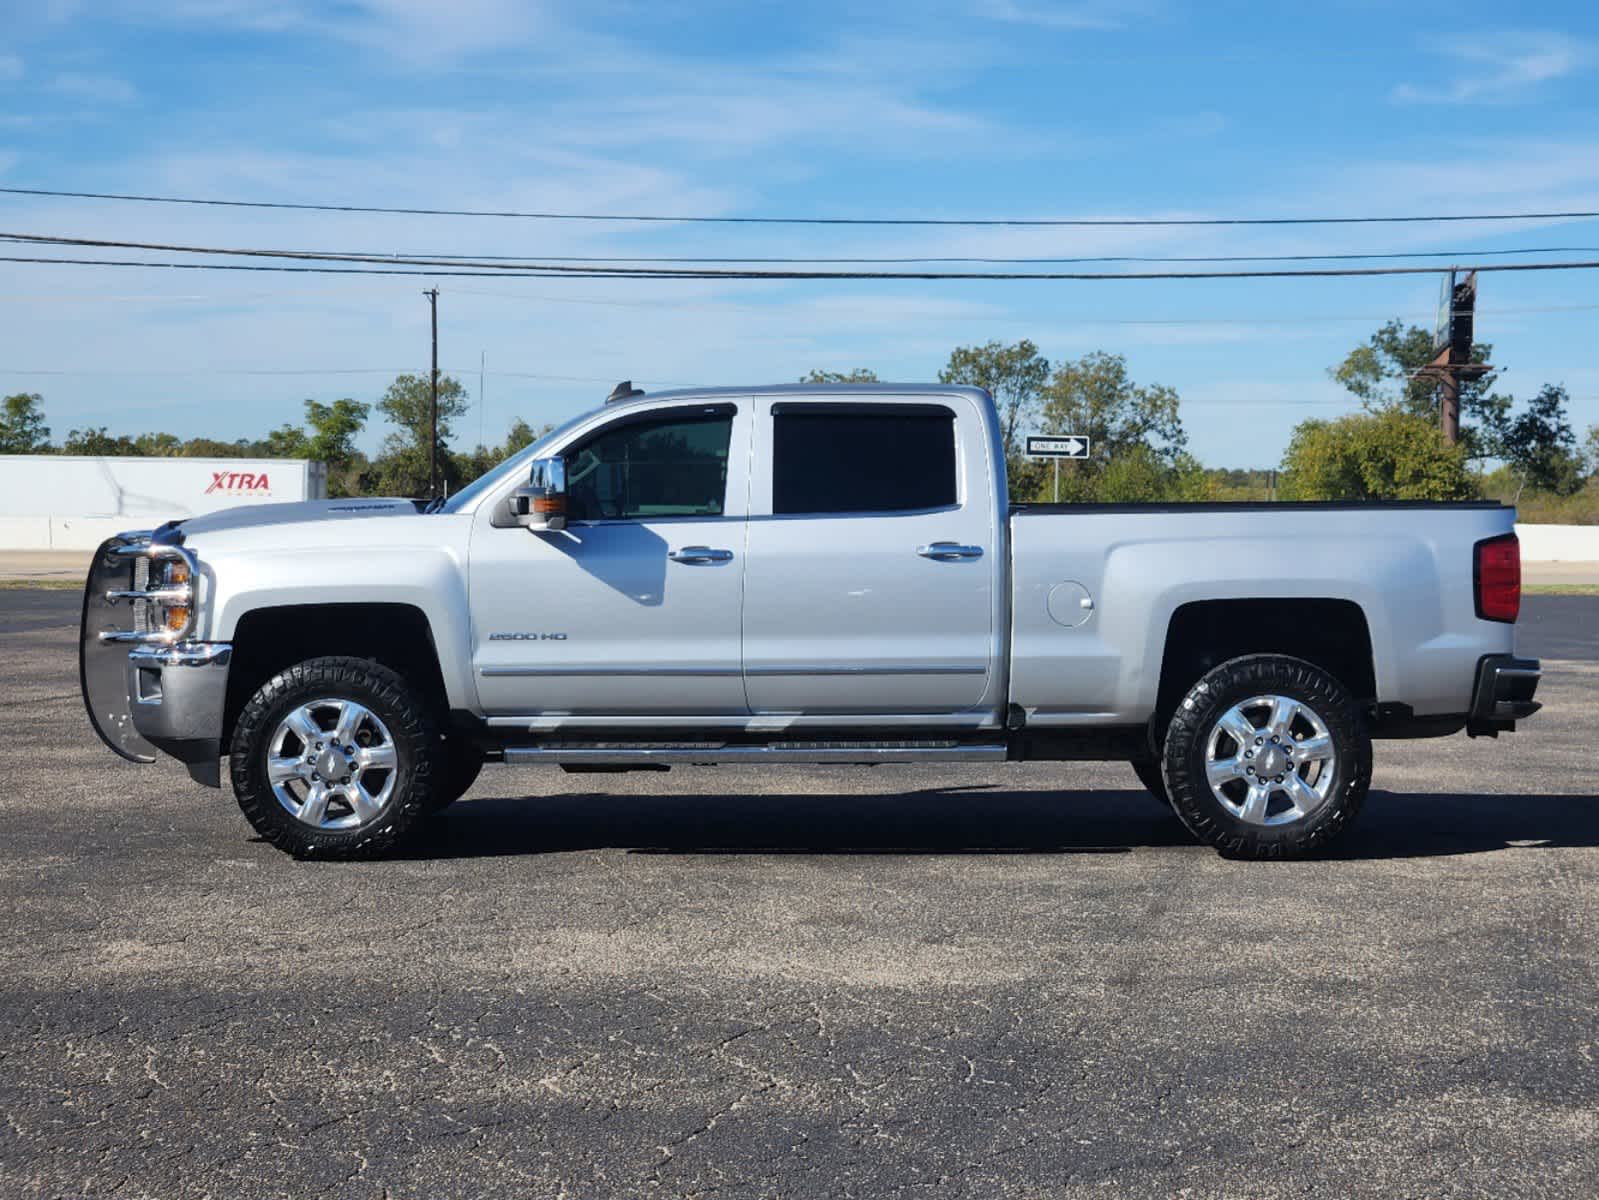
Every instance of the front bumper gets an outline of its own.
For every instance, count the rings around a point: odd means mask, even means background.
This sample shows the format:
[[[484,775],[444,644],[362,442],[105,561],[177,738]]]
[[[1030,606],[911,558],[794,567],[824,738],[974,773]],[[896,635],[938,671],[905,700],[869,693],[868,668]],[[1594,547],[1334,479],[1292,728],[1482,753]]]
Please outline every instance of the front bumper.
[[[232,650],[231,644],[218,642],[186,642],[168,646],[150,645],[134,648],[127,655],[127,689],[134,729],[154,747],[184,762],[194,780],[213,786],[220,786],[221,735]]]
[[[1517,721],[1535,713],[1542,706],[1533,697],[1541,677],[1540,660],[1520,658],[1510,655],[1489,655],[1480,660],[1467,727],[1469,736],[1496,736],[1500,732],[1513,731]]]

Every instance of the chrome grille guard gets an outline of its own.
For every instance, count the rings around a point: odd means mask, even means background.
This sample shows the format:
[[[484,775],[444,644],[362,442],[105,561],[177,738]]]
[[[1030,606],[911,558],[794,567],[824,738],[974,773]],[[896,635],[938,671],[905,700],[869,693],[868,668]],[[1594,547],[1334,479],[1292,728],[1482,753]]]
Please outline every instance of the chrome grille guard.
[[[191,636],[195,626],[194,590],[199,568],[195,556],[162,531],[121,533],[105,541],[95,552],[85,585],[79,648],[80,686],[91,723],[102,740],[114,751],[131,762],[154,762],[155,748],[132,726],[128,652],[130,648],[157,648],[175,646]],[[188,583],[174,587],[150,586],[152,562],[165,559],[182,559],[190,570]],[[165,629],[153,618],[158,605],[186,602],[189,610],[185,622],[177,629]]]

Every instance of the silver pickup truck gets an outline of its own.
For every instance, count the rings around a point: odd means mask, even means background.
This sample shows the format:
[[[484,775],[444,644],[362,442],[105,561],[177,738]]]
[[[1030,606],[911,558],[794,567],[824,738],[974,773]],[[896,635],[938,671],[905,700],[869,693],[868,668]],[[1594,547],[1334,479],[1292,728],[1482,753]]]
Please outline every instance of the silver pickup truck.
[[[1539,663],[1514,656],[1521,572],[1512,510],[1495,504],[1009,505],[998,421],[985,391],[935,385],[797,386],[644,393],[621,385],[604,406],[574,419],[440,505],[401,500],[347,500],[240,508],[115,537],[99,548],[86,585],[81,637],[81,687],[95,730],[123,758],[149,763],[160,750],[185,762],[194,780],[219,787],[224,756],[241,810],[265,839],[296,855],[333,858],[380,854],[467,790],[486,761],[554,764],[570,771],[660,770],[674,764],[1126,761],[1194,835],[1232,856],[1278,858],[1321,848],[1352,822],[1369,787],[1372,739],[1499,734],[1535,711]]]

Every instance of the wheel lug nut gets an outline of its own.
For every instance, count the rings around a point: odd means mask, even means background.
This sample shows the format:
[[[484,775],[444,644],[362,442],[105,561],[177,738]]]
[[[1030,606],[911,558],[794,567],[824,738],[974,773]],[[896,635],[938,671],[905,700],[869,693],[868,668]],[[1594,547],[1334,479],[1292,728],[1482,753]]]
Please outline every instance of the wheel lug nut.
[[[1263,739],[1260,737],[1256,737],[1254,741],[1257,746],[1263,744]]]
[[[1246,774],[1254,775],[1254,770],[1253,766],[1247,766],[1246,769]]]
[[[1246,751],[1245,755],[1246,759],[1253,759],[1253,750],[1250,751]]]

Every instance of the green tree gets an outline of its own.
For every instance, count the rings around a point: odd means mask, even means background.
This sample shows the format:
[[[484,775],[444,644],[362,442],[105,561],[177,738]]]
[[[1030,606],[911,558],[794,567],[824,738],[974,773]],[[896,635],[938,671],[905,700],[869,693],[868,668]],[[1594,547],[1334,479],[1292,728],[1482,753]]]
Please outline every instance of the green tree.
[[[176,457],[184,454],[184,443],[176,435],[166,432],[140,433],[133,440],[133,454],[144,457]]]
[[[135,440],[124,435],[111,436],[105,426],[70,430],[62,445],[63,453],[74,455],[101,456],[131,456],[139,453]]]
[[[1432,332],[1394,319],[1387,322],[1363,344],[1355,348],[1338,365],[1329,369],[1329,375],[1361,400],[1366,410],[1374,412],[1392,408],[1437,422],[1439,411],[1438,383],[1435,379],[1416,374],[1435,358]],[[1475,379],[1463,380],[1460,389],[1461,437],[1471,458],[1494,457],[1500,453],[1500,437],[1511,400],[1492,391],[1497,374],[1491,371]],[[1489,364],[1493,346],[1485,343],[1473,343],[1470,362],[1481,365]]]
[[[1577,440],[1566,413],[1568,395],[1562,386],[1545,384],[1524,409],[1505,421],[1500,439],[1500,456],[1533,488],[1569,496],[1580,487],[1582,463],[1577,451]]]
[[[329,496],[339,498],[353,494],[357,484],[357,476],[363,457],[355,447],[355,440],[363,429],[370,413],[370,406],[346,397],[327,405],[309,398],[304,402],[306,423],[311,432],[304,440],[303,456],[326,464]]]
[[[48,451],[50,428],[45,424],[42,395],[35,393],[18,393],[6,397],[0,407],[0,454],[33,454]]]
[[[502,446],[497,461],[501,461],[519,452],[553,429],[553,425],[547,424],[537,431],[525,421],[519,417],[513,420],[505,442]]]
[[[403,442],[426,451],[429,440],[430,410],[430,385],[427,379],[412,375],[400,375],[387,389],[377,403],[377,408],[383,417],[398,427],[398,433],[389,435],[400,437]],[[468,406],[468,395],[463,385],[452,377],[442,376],[438,382],[438,436],[440,448],[444,448],[453,434],[452,422],[466,413]]]
[[[871,369],[857,368],[848,372],[841,372],[813,369],[798,381],[803,384],[873,383],[879,382],[877,375]]]
[[[1164,385],[1140,386],[1131,380],[1123,356],[1097,351],[1059,365],[1042,391],[1042,428],[1055,433],[1085,435],[1091,439],[1091,458],[1062,465],[1062,498],[1078,501],[1098,500],[1100,482],[1110,465],[1123,457],[1147,455],[1149,462],[1164,472],[1176,471],[1188,441],[1180,417],[1177,391]],[[1112,474],[1113,486],[1121,490],[1135,485],[1128,481],[1140,469],[1130,464],[1125,472]]]
[[[1477,496],[1477,485],[1467,467],[1467,451],[1463,445],[1448,446],[1433,420],[1392,406],[1377,412],[1352,414],[1336,420],[1309,419],[1296,427],[1283,461],[1282,494],[1288,500],[1462,500]]]
[[[982,387],[992,394],[999,412],[1002,436],[1008,465],[1015,471],[1022,465],[1020,438],[1039,412],[1041,395],[1050,373],[1050,365],[1030,340],[1023,339],[1010,346],[993,339],[980,346],[956,347],[938,376],[941,383]]]
[[[227,442],[201,437],[187,440],[182,445],[180,453],[186,457],[213,458],[267,457],[260,444],[249,439],[239,439]]]
[[[1094,483],[1093,500],[1108,503],[1138,503],[1157,502],[1169,498],[1174,472],[1159,460],[1149,447],[1140,445],[1127,448],[1104,464]]]
[[[458,456],[456,460],[461,473],[461,484],[468,483],[489,471],[509,457],[519,452],[552,430],[555,426],[548,423],[536,430],[522,418],[515,418],[509,430],[505,442],[498,446],[478,446],[469,454]]]
[[[308,440],[304,431],[300,427],[286,423],[267,433],[263,439],[257,444],[263,457],[296,459],[310,457],[307,451]]]
[[[429,491],[428,456],[430,437],[430,381],[415,375],[400,375],[388,388],[377,403],[377,410],[398,429],[385,436],[379,457],[361,477],[363,488],[372,487],[387,495],[423,496]],[[438,426],[437,459],[441,481],[453,490],[460,482],[462,473],[447,444],[453,432],[452,422],[466,413],[468,402],[466,389],[454,378],[440,377],[438,389]]]

